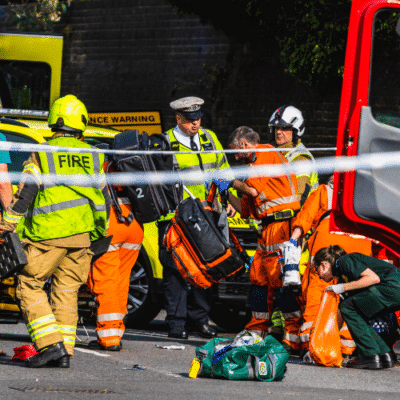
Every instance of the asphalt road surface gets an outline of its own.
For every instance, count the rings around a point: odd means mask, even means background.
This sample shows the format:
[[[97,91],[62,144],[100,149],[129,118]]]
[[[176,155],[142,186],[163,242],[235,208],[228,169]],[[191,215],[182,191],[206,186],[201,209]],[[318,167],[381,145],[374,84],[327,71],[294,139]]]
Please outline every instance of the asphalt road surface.
[[[123,348],[121,352],[107,352],[88,350],[87,343],[95,338],[94,326],[79,326],[75,354],[72,360],[70,369],[56,369],[52,368],[30,369],[24,367],[23,363],[11,361],[15,347],[31,343],[24,323],[0,325],[0,350],[4,350],[4,355],[0,357],[0,378],[1,382],[0,399],[138,399],[142,400],[155,399],[168,400],[193,399],[197,400],[248,399],[292,400],[296,399],[315,400],[335,399],[339,400],[400,399],[400,364],[391,369],[374,371],[343,368],[329,368],[300,364],[298,359],[294,358],[287,365],[287,372],[283,381],[266,383],[258,381],[230,381],[219,379],[205,378],[189,379],[188,372],[191,362],[195,355],[195,348],[204,344],[207,340],[191,333],[188,340],[175,340],[167,338],[167,330],[163,319],[165,314],[161,312],[157,319],[144,330],[127,330],[123,340]],[[184,346],[184,350],[170,350],[157,347],[172,345]],[[233,337],[234,333],[220,332],[221,337]],[[400,354],[400,347],[396,352]]]

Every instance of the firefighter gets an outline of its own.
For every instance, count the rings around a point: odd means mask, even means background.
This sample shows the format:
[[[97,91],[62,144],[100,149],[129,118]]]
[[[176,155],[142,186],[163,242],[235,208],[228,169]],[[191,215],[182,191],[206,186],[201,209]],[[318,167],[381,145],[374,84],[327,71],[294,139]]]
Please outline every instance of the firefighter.
[[[125,330],[123,319],[126,315],[131,271],[137,260],[143,242],[143,225],[134,218],[132,220],[128,217],[132,210],[131,204],[128,198],[124,196],[123,188],[118,187],[116,191],[119,205],[121,209],[123,218],[119,218],[114,205],[111,206],[108,234],[112,236],[111,243],[106,253],[93,263],[89,273],[88,286],[94,295],[98,306],[97,313],[97,325],[96,332],[99,339],[89,342],[89,348],[101,350],[121,351],[121,340]],[[112,172],[109,167],[107,172]]]
[[[281,252],[288,246],[294,246],[289,242],[290,234],[290,221],[300,208],[297,189],[296,178],[294,174],[287,174],[279,177],[273,177],[251,176],[244,181],[234,180],[230,182],[222,180],[215,180],[221,192],[229,186],[244,193],[241,201],[230,192],[229,200],[243,218],[253,218],[261,221],[262,227],[259,231],[257,248],[250,270],[250,278],[251,286],[250,302],[252,317],[245,329],[256,330],[258,334],[263,335],[267,334],[270,327],[274,293],[278,292],[283,285],[291,286],[291,274],[285,274],[281,280]],[[249,127],[242,126],[236,129],[229,138],[229,144],[232,149],[245,149],[249,152],[239,152],[234,155],[236,159],[254,167],[272,164],[285,165],[289,162],[278,152],[274,151],[266,152],[254,152],[255,149],[273,148],[273,146],[259,144],[260,138],[258,134]],[[285,315],[285,334],[290,335],[292,331],[298,332],[300,324],[300,316],[297,310],[299,305],[293,303],[290,298],[286,305],[288,311]],[[298,284],[298,276],[293,283]],[[295,312],[290,313],[291,306]]]
[[[159,258],[163,267],[163,280],[165,304],[167,315],[166,320],[169,327],[168,337],[183,339],[188,338],[188,329],[196,331],[204,338],[213,338],[218,334],[209,324],[208,315],[211,303],[211,289],[201,289],[189,285],[180,274],[175,264],[171,253],[166,250],[163,238],[173,214],[173,212],[158,221],[159,239]],[[184,172],[207,171],[230,168],[224,152],[207,154],[207,150],[224,150],[215,133],[201,126],[201,119],[203,115],[201,107],[204,103],[203,99],[196,97],[185,97],[169,103],[175,113],[177,125],[166,132],[172,150],[176,151],[174,158],[175,165],[178,170]],[[198,182],[189,181],[186,185],[193,195],[197,198],[206,199],[207,195],[204,181]],[[188,198],[188,194],[184,191],[183,199]],[[233,209],[230,204],[228,211],[232,213]],[[179,155],[180,151],[187,152]],[[201,153],[194,153],[194,151],[201,151]]]
[[[78,288],[87,281],[92,254],[89,248],[92,241],[103,238],[107,233],[107,229],[110,200],[103,171],[104,155],[78,151],[32,153],[24,165],[23,173],[24,177],[12,202],[5,212],[0,228],[6,231],[14,231],[21,220],[18,227],[24,243],[28,263],[18,275],[16,294],[30,335],[38,354],[26,360],[26,367],[36,368],[47,365],[68,368],[74,349],[78,316],[77,307]],[[85,105],[71,94],[54,101],[49,114],[48,123],[54,133],[51,139],[45,145],[70,147],[79,150],[92,148],[84,142],[82,134],[88,124],[88,114]],[[58,184],[45,179],[50,175],[76,175],[76,182],[87,177],[94,182],[91,186],[84,184]],[[51,277],[50,302],[43,287]]]
[[[348,363],[347,367],[363,369],[378,369],[395,367],[395,358],[391,350],[369,322],[372,318],[400,309],[400,273],[399,269],[384,261],[358,253],[347,254],[339,245],[321,248],[314,256],[314,266],[320,278],[329,283],[334,277],[338,278],[339,283],[328,286],[325,290],[340,294],[344,299],[340,301],[339,307],[341,314],[347,325],[358,350],[357,360],[353,363]]]
[[[333,184],[333,176],[331,176],[327,184],[321,184],[308,198],[300,211],[292,221],[292,227],[293,231],[291,238],[297,241],[304,236],[306,232],[313,232],[308,240],[309,260],[308,265],[312,264],[315,253],[321,248],[335,244],[339,245],[348,252],[358,252],[372,257],[372,242],[365,237],[337,232],[330,232],[329,226],[330,212],[332,208]],[[307,266],[302,277],[302,284],[301,307],[303,311],[303,322],[300,329],[300,335],[301,347],[304,352],[308,351],[310,335],[314,325],[322,299],[323,292],[330,283],[323,281],[313,269]],[[345,323],[340,330],[342,353],[345,357],[350,356],[354,352],[355,344],[350,335]]]
[[[289,105],[284,105],[274,111],[269,120],[269,127],[275,139],[276,148],[295,148],[290,151],[283,151],[282,153],[289,162],[310,160],[315,161],[311,153],[300,140],[305,131],[305,124],[303,116],[300,110],[293,106]],[[316,171],[308,174],[301,174],[297,175],[297,180],[299,199],[303,204],[308,195],[318,188],[318,175]]]

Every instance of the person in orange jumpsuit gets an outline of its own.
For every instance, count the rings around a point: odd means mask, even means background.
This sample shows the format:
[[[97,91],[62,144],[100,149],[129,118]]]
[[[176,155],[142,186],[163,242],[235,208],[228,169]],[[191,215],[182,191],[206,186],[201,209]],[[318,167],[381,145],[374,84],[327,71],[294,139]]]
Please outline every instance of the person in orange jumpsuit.
[[[257,249],[250,270],[250,280],[251,284],[250,303],[252,318],[246,326],[247,330],[253,330],[262,335],[267,334],[271,323],[271,316],[273,309],[274,293],[282,287],[281,270],[281,251],[290,237],[290,220],[300,208],[296,178],[294,173],[276,177],[259,176],[258,173],[244,181],[234,180],[228,185],[243,193],[242,200],[229,193],[229,201],[243,218],[254,218],[262,221],[262,227],[259,231]],[[231,149],[248,149],[248,152],[239,152],[235,154],[236,159],[255,167],[272,164],[287,165],[287,160],[277,151],[261,152],[254,152],[254,149],[273,149],[272,145],[260,144],[259,134],[247,127],[239,127],[231,135],[229,141]],[[296,312],[299,306],[295,305],[296,313],[286,315],[285,324],[286,330],[290,332],[296,324],[298,332],[301,315]],[[226,189],[226,182],[221,180],[225,186],[218,189]]]
[[[299,240],[307,231],[308,233],[311,229],[313,233],[308,240],[309,260],[309,265],[312,263],[314,256],[319,249],[335,244],[340,246],[347,252],[358,252],[372,257],[372,241],[362,236],[342,233],[331,233],[329,229],[329,217],[332,206],[333,184],[333,175],[329,180],[328,184],[322,184],[308,197],[300,211],[292,221],[293,232],[291,236],[292,239]],[[324,282],[313,269],[308,266],[307,267],[302,278],[302,290],[301,301],[303,312],[303,323],[300,329],[300,333],[301,347],[304,352],[308,351],[310,333],[314,325],[318,312],[324,290],[333,282]],[[340,330],[342,350],[342,354],[347,355],[351,355],[354,350],[355,346],[347,327],[344,323]]]
[[[126,314],[131,271],[137,260],[143,242],[143,226],[134,219],[129,223],[128,217],[132,209],[129,199],[124,196],[123,189],[119,187],[117,191],[118,203],[125,221],[121,222],[117,215],[115,203],[111,207],[108,235],[113,235],[111,243],[106,253],[92,264],[87,283],[90,290],[94,295],[98,306],[97,313],[97,325],[96,332],[99,339],[89,342],[89,348],[101,350],[120,351],[122,346],[121,341],[125,328],[123,320]],[[107,172],[111,172],[109,167]]]

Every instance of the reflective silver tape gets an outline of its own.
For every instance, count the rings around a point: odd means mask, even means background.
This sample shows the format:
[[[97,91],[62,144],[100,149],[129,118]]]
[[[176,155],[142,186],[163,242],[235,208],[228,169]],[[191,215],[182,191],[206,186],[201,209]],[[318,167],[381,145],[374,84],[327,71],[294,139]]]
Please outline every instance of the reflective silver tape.
[[[101,338],[107,337],[116,336],[122,337],[124,333],[124,330],[114,329],[107,329],[105,330],[98,330],[97,333],[98,337]]]
[[[125,314],[121,313],[109,313],[105,314],[100,314],[97,316],[97,320],[98,322],[113,321],[118,321],[123,320],[123,319],[125,316]]]
[[[285,339],[291,342],[296,343],[300,343],[300,339],[299,335],[289,334],[290,333],[286,333],[283,335],[283,339]]]
[[[308,334],[300,334],[300,340],[302,343],[307,342],[310,340],[310,334],[306,333]]]
[[[284,317],[285,321],[286,319],[301,318],[302,314],[301,310],[298,310],[298,311],[287,313],[282,313],[282,316]]]
[[[64,210],[77,207],[84,205],[89,204],[97,211],[106,211],[106,205],[97,205],[93,203],[90,203],[89,199],[85,198],[82,198],[69,201],[53,204],[36,208],[32,210],[27,212],[26,217],[31,218],[36,215],[43,214],[47,214],[53,212]]]
[[[350,347],[355,347],[356,345],[354,341],[352,340],[342,340],[341,338],[341,345],[344,346],[348,347],[352,348]]]
[[[313,323],[313,321],[309,322],[307,322],[302,324],[300,330],[302,332],[312,327]]]
[[[123,248],[131,250],[140,250],[142,245],[141,244],[125,243],[124,243],[120,246]]]
[[[263,319],[269,320],[270,318],[270,314],[267,312],[258,312],[252,311],[252,317],[257,318],[255,319],[265,320]]]

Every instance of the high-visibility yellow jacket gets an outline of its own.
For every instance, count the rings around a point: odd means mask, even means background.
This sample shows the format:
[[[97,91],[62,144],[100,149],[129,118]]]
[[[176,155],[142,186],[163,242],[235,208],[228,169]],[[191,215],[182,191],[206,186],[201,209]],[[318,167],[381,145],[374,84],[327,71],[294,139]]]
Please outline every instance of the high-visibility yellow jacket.
[[[223,150],[223,147],[217,138],[215,133],[207,129],[200,127],[199,130],[200,147],[201,153],[186,153],[182,154],[176,153],[174,155],[174,163],[177,169],[181,172],[186,172],[209,171],[229,168],[229,164],[224,152],[216,153],[208,153],[207,150]],[[198,182],[188,181],[188,183],[182,182],[196,198],[206,199],[207,195],[207,191],[204,180],[199,180]],[[175,137],[172,129],[167,131],[167,133],[171,148],[171,150],[179,152],[180,151],[187,152],[192,150],[180,143]],[[166,216],[161,218],[160,220],[166,220],[171,219],[174,214],[171,213]],[[190,195],[183,191],[183,199],[188,198]]]
[[[27,170],[39,180],[40,189],[27,211],[21,235],[33,241],[39,241],[58,238],[62,238],[83,233],[89,233],[91,240],[96,240],[107,234],[107,214],[105,201],[102,190],[105,180],[103,168],[104,158],[103,154],[76,152],[38,152],[41,166],[41,171],[34,165],[27,164],[23,171]],[[42,177],[47,174],[67,175],[82,175],[83,179],[89,176],[93,177],[93,183],[89,187],[87,183],[79,184],[79,178],[75,179],[77,184],[69,185],[42,182]],[[80,148],[91,148],[91,146],[73,137],[56,137],[43,145],[62,146]]]

